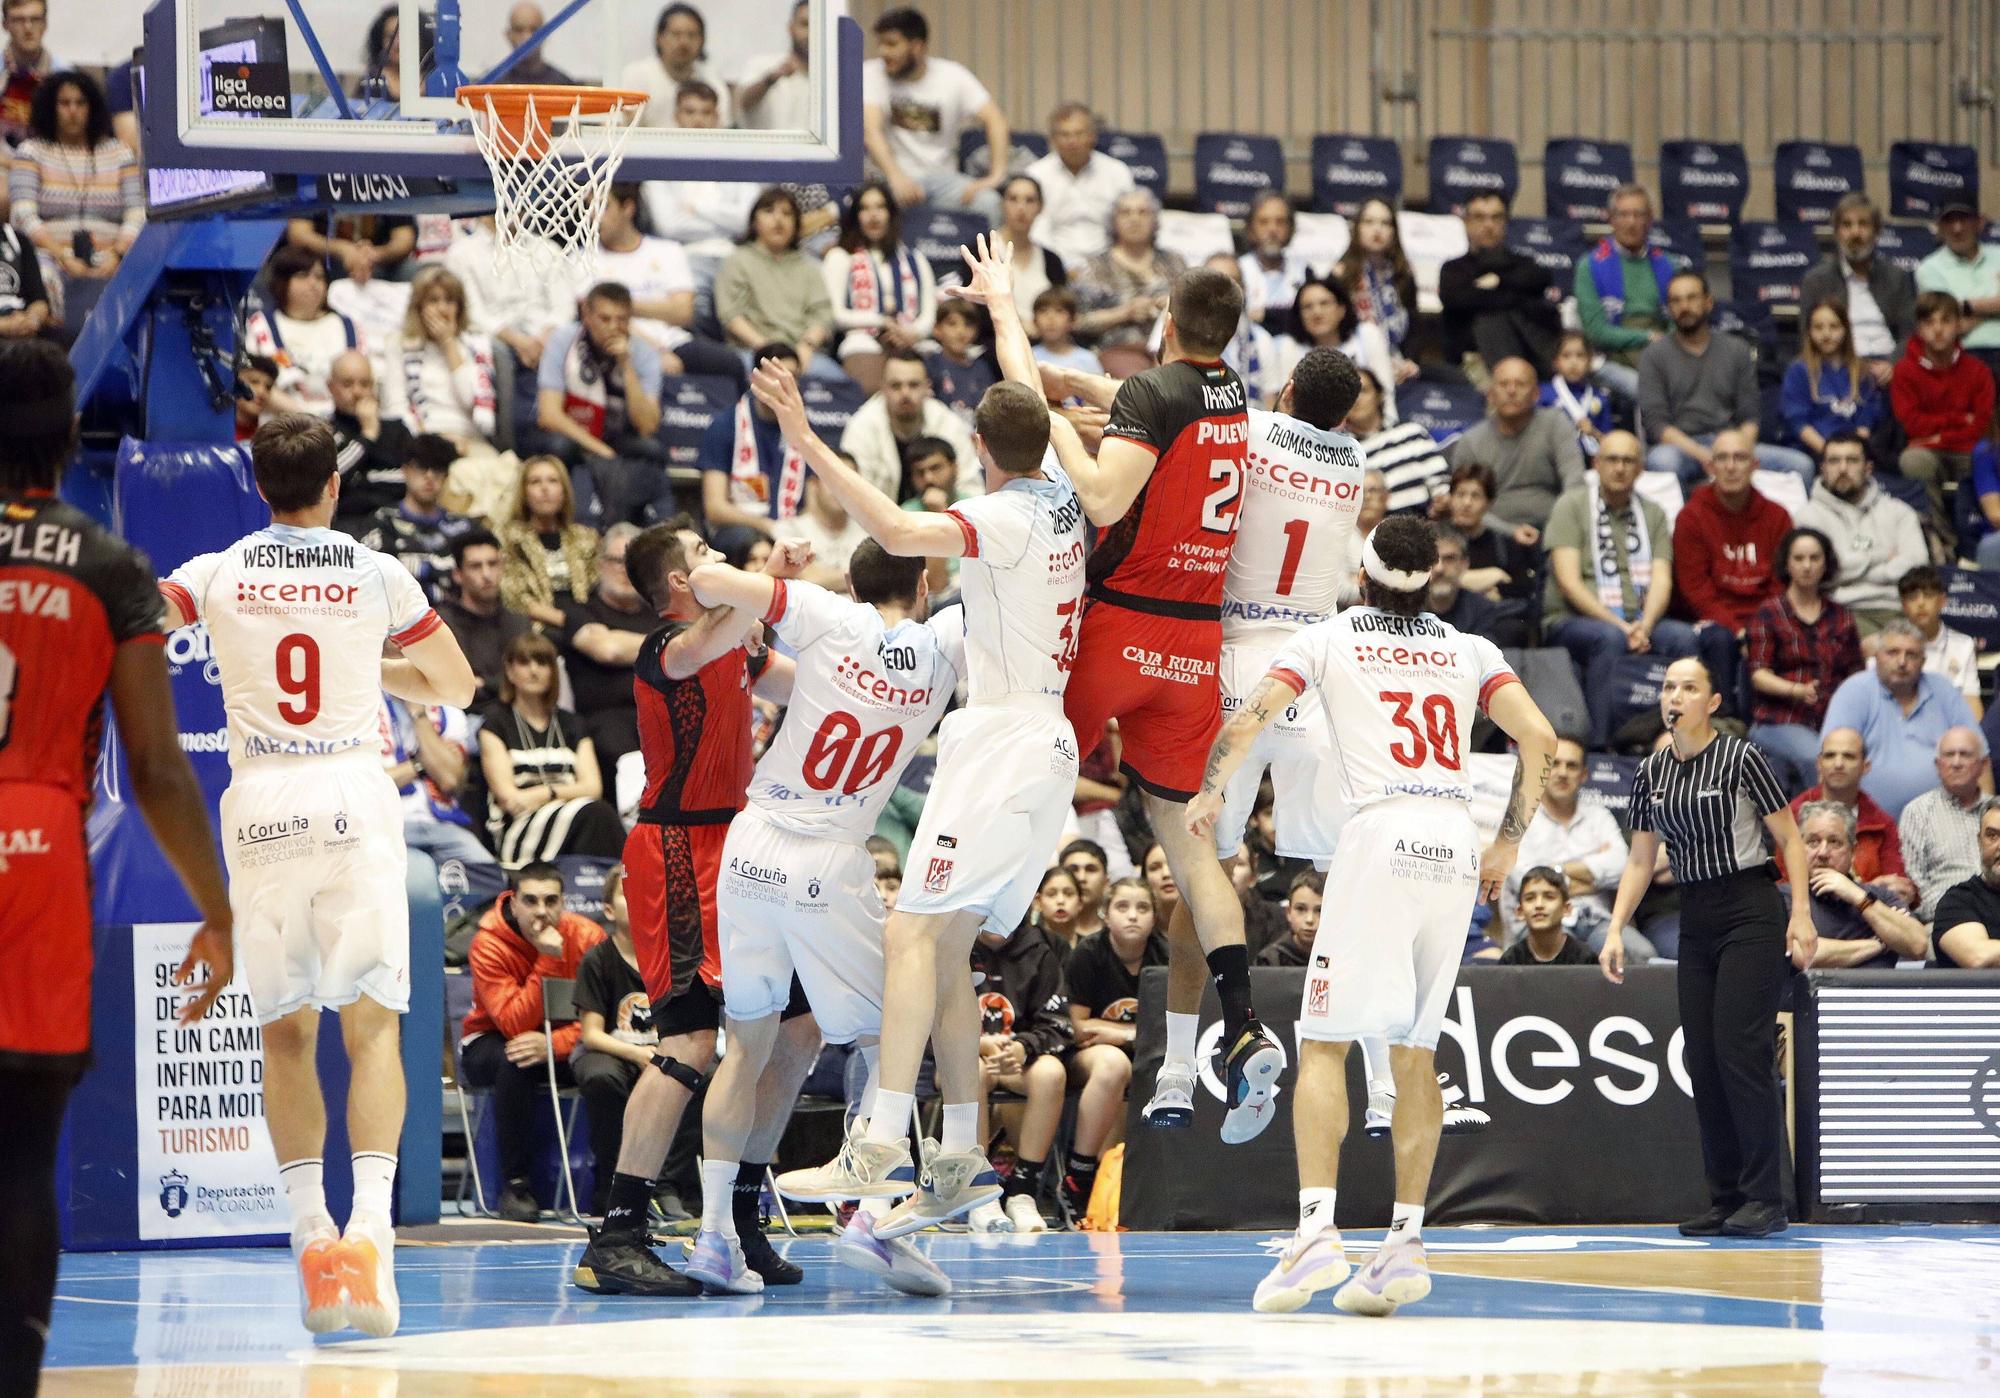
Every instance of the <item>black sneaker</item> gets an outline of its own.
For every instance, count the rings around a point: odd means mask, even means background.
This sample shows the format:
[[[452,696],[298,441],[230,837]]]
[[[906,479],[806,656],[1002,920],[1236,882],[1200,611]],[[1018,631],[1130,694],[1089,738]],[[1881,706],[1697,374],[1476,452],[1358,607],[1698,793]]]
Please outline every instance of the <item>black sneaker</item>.
[[[1677,1230],[1685,1237],[1709,1237],[1720,1236],[1724,1231],[1724,1225],[1734,1211],[1731,1205],[1713,1205],[1701,1214],[1680,1224]]]
[[[702,1295],[701,1284],[664,1264],[646,1245],[643,1231],[607,1232],[601,1229],[591,1231],[590,1241],[573,1272],[573,1284],[584,1291],[602,1295],[631,1295],[655,1297],[690,1297]]]
[[[1718,1231],[1725,1236],[1755,1238],[1767,1237],[1785,1231],[1788,1226],[1788,1217],[1782,1205],[1762,1202],[1747,1202],[1725,1220]]]
[[[1275,1116],[1275,1086],[1286,1065],[1285,1053],[1259,1022],[1252,1020],[1239,1035],[1225,1059],[1224,1074],[1227,1108],[1220,1135],[1225,1144],[1242,1144],[1261,1134]]]
[[[506,1221],[520,1223],[534,1223],[540,1219],[541,1210],[527,1179],[514,1179],[506,1181],[497,1209],[500,1218]]]
[[[755,1230],[741,1230],[739,1225],[740,1246],[747,1266],[762,1277],[767,1286],[799,1284],[805,1275],[803,1269],[777,1253],[763,1232]]]
[[[1060,1196],[1066,1225],[1072,1230],[1081,1230],[1087,1213],[1094,1180],[1087,1184],[1079,1182],[1073,1173],[1065,1172],[1061,1183]]]

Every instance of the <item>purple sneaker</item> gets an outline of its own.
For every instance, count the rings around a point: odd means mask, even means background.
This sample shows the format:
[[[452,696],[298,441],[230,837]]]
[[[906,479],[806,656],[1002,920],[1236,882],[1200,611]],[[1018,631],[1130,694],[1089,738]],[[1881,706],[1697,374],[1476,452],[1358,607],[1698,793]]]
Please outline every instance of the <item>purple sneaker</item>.
[[[685,1269],[686,1274],[712,1292],[735,1294],[756,1294],[764,1290],[764,1278],[749,1268],[739,1244],[726,1238],[717,1230],[704,1230],[698,1235],[692,1255]]]
[[[1386,1243],[1364,1267],[1335,1294],[1334,1306],[1350,1314],[1366,1316],[1389,1316],[1400,1306],[1423,1299],[1430,1293],[1431,1283],[1425,1250],[1421,1241]]]
[[[1253,1301],[1253,1308],[1260,1313],[1289,1314],[1304,1307],[1314,1294],[1343,1282],[1350,1270],[1337,1229],[1327,1227],[1304,1239],[1294,1238],[1281,1255],[1273,1269],[1257,1286]]]
[[[858,1209],[836,1240],[834,1249],[836,1260],[884,1280],[893,1289],[909,1295],[935,1297],[948,1295],[953,1287],[946,1275],[905,1239],[882,1240],[875,1232],[876,1220],[864,1209]]]

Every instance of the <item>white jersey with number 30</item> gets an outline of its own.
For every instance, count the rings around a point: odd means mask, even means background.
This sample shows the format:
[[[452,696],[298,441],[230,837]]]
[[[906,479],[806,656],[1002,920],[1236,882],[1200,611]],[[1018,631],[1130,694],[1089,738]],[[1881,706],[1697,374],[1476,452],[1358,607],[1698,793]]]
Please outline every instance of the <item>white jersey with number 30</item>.
[[[162,585],[182,611],[207,626],[213,658],[220,670],[232,768],[265,757],[316,757],[380,747],[381,652],[385,638],[406,646],[433,634],[443,624],[413,577],[400,562],[332,529],[306,529],[274,524],[221,551],[190,559]]]
[[[1232,642],[1260,632],[1288,632],[1332,614],[1358,563],[1360,547],[1355,528],[1361,501],[1365,465],[1362,450],[1353,437],[1335,430],[1321,431],[1285,414],[1252,410],[1242,503],[1225,581],[1222,616],[1224,640]]]
[[[1414,795],[1470,803],[1470,784],[1463,762],[1475,711],[1483,712],[1494,692],[1517,679],[1497,647],[1482,637],[1464,634],[1430,614],[1401,618],[1364,605],[1301,629],[1273,660],[1268,673],[1301,692],[1317,687],[1326,706],[1345,804],[1351,812],[1393,797]]]

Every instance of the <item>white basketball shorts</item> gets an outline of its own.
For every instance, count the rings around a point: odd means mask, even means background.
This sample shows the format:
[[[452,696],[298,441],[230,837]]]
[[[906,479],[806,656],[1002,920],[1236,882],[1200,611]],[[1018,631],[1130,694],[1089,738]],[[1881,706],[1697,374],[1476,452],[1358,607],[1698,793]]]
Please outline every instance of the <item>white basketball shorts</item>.
[[[784,1011],[795,972],[803,988],[824,1040],[843,1044],[880,1031],[884,970],[883,929],[886,913],[874,885],[874,861],[865,846],[798,834],[775,826],[753,808],[735,816],[724,843],[718,884],[717,911],[725,1009],[732,1018],[748,1022]]]
[[[928,914],[970,911],[982,914],[985,930],[1008,936],[1017,928],[1057,851],[1074,796],[1078,765],[1076,741],[1057,699],[1019,697],[957,710],[941,723],[936,774],[910,850],[898,903],[899,911]]]
[[[1264,772],[1270,771],[1274,794],[1275,848],[1280,857],[1308,860],[1322,866],[1332,857],[1346,812],[1340,794],[1334,745],[1322,698],[1314,688],[1301,695],[1258,736],[1245,762],[1224,789],[1224,808],[1214,827],[1218,857],[1227,860],[1242,846]],[[1225,644],[1221,655],[1220,684],[1225,723],[1254,692],[1290,637],[1281,635]]]
[[[275,759],[237,771],[220,802],[220,816],[235,926],[236,952],[260,1023],[268,1023],[306,1006],[338,1008],[365,995],[398,1014],[407,1012],[409,999],[409,929],[406,878],[407,856],[400,799],[373,750],[328,757]]]
[[[1479,838],[1469,811],[1459,803],[1407,796],[1369,806],[1346,820],[1327,881],[1324,913],[1310,954],[1298,1028],[1299,1037],[1338,1042],[1378,1036],[1396,1045],[1435,1049],[1467,939],[1477,893]]]

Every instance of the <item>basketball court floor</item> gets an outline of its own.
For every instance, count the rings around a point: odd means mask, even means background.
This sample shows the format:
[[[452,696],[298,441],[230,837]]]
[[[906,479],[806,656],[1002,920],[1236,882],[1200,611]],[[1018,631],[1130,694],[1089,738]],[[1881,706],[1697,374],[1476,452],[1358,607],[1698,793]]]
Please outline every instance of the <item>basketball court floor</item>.
[[[279,1250],[76,1254],[64,1256],[44,1391],[47,1395],[248,1393],[315,1395],[841,1393],[1310,1393],[1395,1398],[1437,1394],[1884,1395],[2000,1393],[2000,1229],[1821,1227],[1754,1242],[1682,1240],[1671,1228],[1441,1229],[1427,1233],[1437,1285],[1430,1299],[1387,1321],[1340,1316],[1326,1300],[1292,1317],[1256,1316],[1247,1303],[1277,1244],[1255,1234],[926,1235],[921,1241],[958,1288],[945,1300],[904,1299],[833,1263],[825,1236],[779,1243],[809,1273],[803,1285],[749,1298],[654,1301],[590,1297],[567,1284],[582,1239],[569,1230],[443,1225],[399,1250],[404,1329],[391,1341],[311,1339],[298,1322],[289,1254]],[[1348,1234],[1349,1258],[1364,1259],[1381,1234]],[[505,1233],[525,1241],[449,1241]]]

